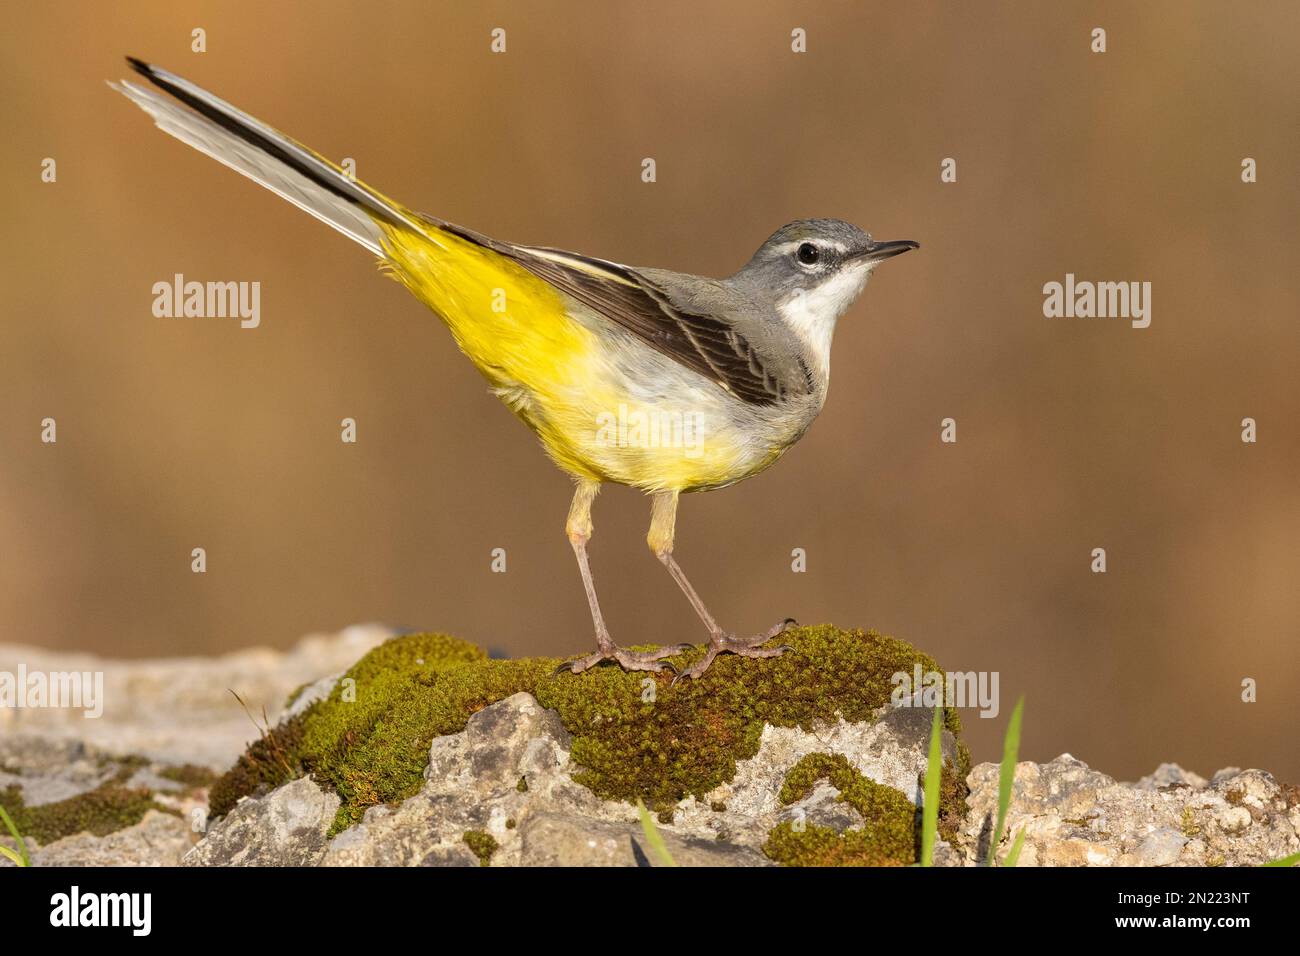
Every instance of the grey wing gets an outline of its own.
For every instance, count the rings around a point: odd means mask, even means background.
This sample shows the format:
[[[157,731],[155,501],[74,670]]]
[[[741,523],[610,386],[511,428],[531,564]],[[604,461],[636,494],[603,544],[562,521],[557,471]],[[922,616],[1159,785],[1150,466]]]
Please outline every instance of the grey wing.
[[[708,378],[743,401],[756,405],[773,405],[811,389],[811,375],[798,357],[781,361],[740,331],[726,309],[704,310],[689,305],[671,283],[625,266],[554,249],[511,245],[438,220],[431,220],[443,228],[506,256],[666,356]]]
[[[702,309],[686,301],[671,284],[627,267],[551,249],[523,247],[518,261],[526,268],[604,316],[655,349],[712,380],[742,400],[755,405],[772,405],[787,399],[793,385],[802,387],[803,380],[778,373],[777,365],[740,331],[725,309]]]

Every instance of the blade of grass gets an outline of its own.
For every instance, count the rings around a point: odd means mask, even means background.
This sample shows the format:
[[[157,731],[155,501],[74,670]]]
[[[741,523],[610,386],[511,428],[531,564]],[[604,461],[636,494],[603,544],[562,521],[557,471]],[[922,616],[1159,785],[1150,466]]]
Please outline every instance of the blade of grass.
[[[654,822],[641,800],[638,799],[637,805],[642,829],[647,843],[658,860],[658,865],[669,867],[677,866]]]
[[[12,819],[4,808],[0,805],[0,819],[17,844],[17,853],[5,847],[0,847],[0,853],[10,859],[19,867],[31,867],[30,858],[24,841]]]
[[[1024,699],[1022,694],[1016,705],[1010,718],[1004,740],[1004,751],[1000,769],[998,806],[995,830],[989,845],[986,866],[997,866],[996,853],[1003,836],[1006,818],[1013,790],[1015,770],[1018,755]]]
[[[288,759],[281,748],[277,745],[274,737],[271,733],[271,728],[264,706],[262,711],[263,715],[263,724],[259,725],[247,704],[239,694],[231,688],[227,689],[235,698],[251,722],[257,730],[273,756],[280,763],[280,768],[290,780],[295,776],[295,772]]]
[[[1300,865],[1300,853],[1296,853],[1262,864],[1262,866],[1269,867],[1292,867]]]
[[[942,761],[941,737],[943,713],[943,706],[937,706],[933,717],[924,787],[922,823],[922,839],[920,865],[927,868],[933,865],[933,857],[937,834],[938,809]]]
[[[1026,833],[1026,828],[1022,827],[1017,833],[1010,850],[1004,860],[1001,866],[1008,867],[1016,867],[1018,862],[1019,857],[1025,841]]]

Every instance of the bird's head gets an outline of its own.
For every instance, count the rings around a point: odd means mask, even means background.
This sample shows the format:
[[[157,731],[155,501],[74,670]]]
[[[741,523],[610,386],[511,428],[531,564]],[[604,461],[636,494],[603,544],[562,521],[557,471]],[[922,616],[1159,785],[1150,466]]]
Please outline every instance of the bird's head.
[[[840,220],[823,218],[794,221],[776,231],[732,279],[752,294],[770,300],[781,318],[795,329],[819,357],[828,362],[830,343],[836,321],[860,294],[874,269],[883,261],[920,246],[912,240],[879,241],[856,226]]]

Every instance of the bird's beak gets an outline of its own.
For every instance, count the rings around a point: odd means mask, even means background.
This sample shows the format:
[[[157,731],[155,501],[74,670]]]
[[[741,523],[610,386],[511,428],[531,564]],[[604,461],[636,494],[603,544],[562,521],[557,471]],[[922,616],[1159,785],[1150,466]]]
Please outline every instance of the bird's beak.
[[[911,240],[899,240],[895,241],[874,241],[851,257],[855,259],[860,259],[870,262],[878,262],[901,254],[905,252],[919,248],[919,243]]]

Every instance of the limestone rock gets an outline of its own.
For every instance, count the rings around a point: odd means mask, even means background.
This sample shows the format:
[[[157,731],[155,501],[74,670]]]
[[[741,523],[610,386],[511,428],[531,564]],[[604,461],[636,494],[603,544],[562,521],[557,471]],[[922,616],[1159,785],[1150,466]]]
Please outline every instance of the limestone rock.
[[[1048,764],[1019,763],[1001,853],[1021,829],[1027,834],[1019,865],[1074,866],[1252,866],[1300,851],[1300,789],[1282,786],[1263,770],[1221,770],[1209,782],[1174,765],[1162,765],[1155,773],[1134,784],[1120,783],[1065,753]],[[999,766],[988,762],[975,767],[969,777],[968,816],[961,832],[969,862],[984,859],[997,806]]]
[[[474,713],[462,732],[433,739],[423,789],[397,806],[372,806],[359,823],[333,837],[318,858],[323,865],[479,865],[464,839],[470,831],[486,833],[497,843],[490,865],[652,865],[635,807],[622,802],[601,800],[570,775],[570,736],[555,713],[542,707],[531,694],[521,692]],[[827,725],[814,732],[766,726],[757,755],[739,763],[735,778],[701,802],[689,797],[673,808],[673,822],[657,826],[679,865],[743,866],[771,864],[760,850],[770,830],[791,813],[777,798],[785,773],[808,753],[844,753],[862,773],[886,785],[902,784],[911,800],[918,798],[917,775],[923,772],[929,729],[928,715],[906,709],[886,712],[878,721]],[[244,799],[227,818],[213,824],[205,841],[187,859],[188,863],[228,863],[236,849],[247,845],[275,847],[274,852],[259,851],[249,862],[288,861],[285,828],[279,807],[289,787],[300,796],[312,792],[298,780],[260,800]],[[835,788],[820,787],[800,804],[810,820],[842,830],[864,825],[855,811],[836,800]],[[315,861],[314,849],[297,857],[300,862]],[[955,739],[944,733],[950,757],[955,751]],[[309,825],[304,832],[314,841],[320,830]]]
[[[103,836],[77,832],[42,846],[34,837],[27,842],[35,865],[234,865],[377,865],[444,866],[657,865],[632,804],[599,798],[575,778],[573,739],[556,712],[521,692],[482,708],[459,731],[432,739],[422,781],[413,773],[409,798],[368,808],[358,823],[337,833],[341,797],[307,776],[243,799],[222,819],[205,823],[206,794],[192,770],[227,768],[258,730],[227,690],[236,688],[260,720],[263,704],[272,723],[285,714],[299,714],[331,693],[343,671],[389,635],[383,628],[354,628],[335,636],[308,638],[290,652],[248,651],[222,657],[126,662],[0,644],[0,671],[23,660],[29,669],[105,671],[105,717],[95,720],[56,710],[0,710],[0,791],[29,810],[74,799],[108,785],[145,791],[154,806],[129,825]],[[1026,834],[1021,866],[1191,866],[1254,865],[1300,851],[1300,791],[1259,770],[1223,769],[1208,779],[1170,763],[1134,783],[1121,783],[1065,753],[1047,764],[1020,763],[1001,854],[1019,831]],[[821,720],[806,729],[762,724],[755,755],[736,761],[735,774],[706,794],[653,808],[668,851],[680,865],[741,866],[772,865],[762,850],[774,827],[797,822],[845,835],[869,824],[826,778],[789,806],[780,802],[781,787],[792,767],[811,754],[841,755],[854,770],[920,804],[931,716],[925,708],[885,707],[866,720]],[[983,763],[968,775],[970,793],[956,839],[936,846],[936,865],[979,865],[985,858],[997,802],[999,766]],[[950,762],[958,758],[958,742],[945,730],[942,749]]]
[[[68,837],[31,852],[32,864],[37,867],[72,866],[177,866],[194,844],[189,820],[182,816],[150,810],[138,824],[101,837],[85,833]]]
[[[263,798],[245,798],[216,826],[211,827],[205,838],[187,854],[183,861],[184,865],[244,865],[289,866],[313,865],[319,862],[326,849],[326,833],[340,804],[339,796],[324,791],[307,776],[282,786]]]

